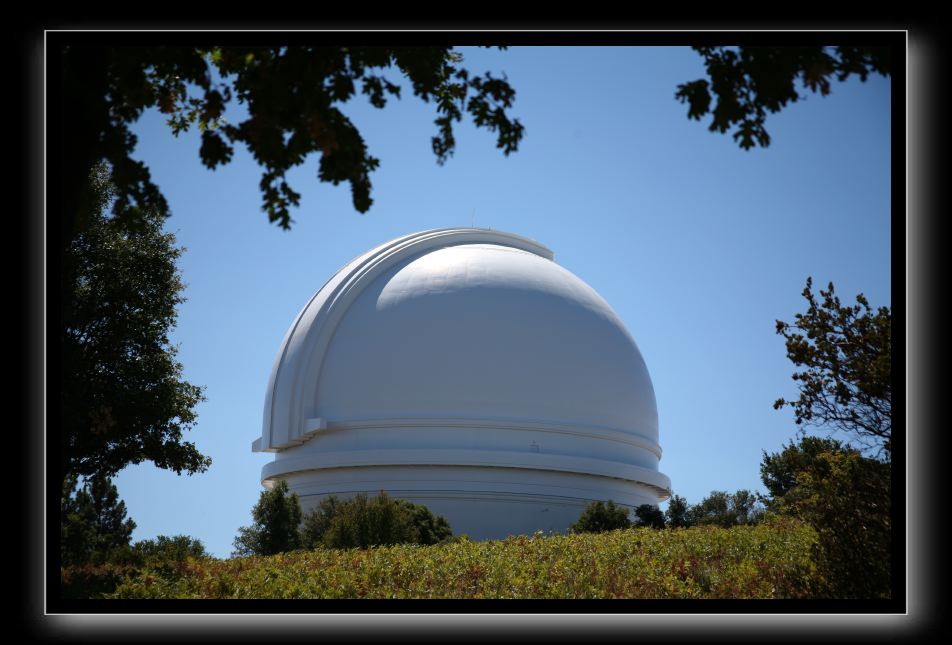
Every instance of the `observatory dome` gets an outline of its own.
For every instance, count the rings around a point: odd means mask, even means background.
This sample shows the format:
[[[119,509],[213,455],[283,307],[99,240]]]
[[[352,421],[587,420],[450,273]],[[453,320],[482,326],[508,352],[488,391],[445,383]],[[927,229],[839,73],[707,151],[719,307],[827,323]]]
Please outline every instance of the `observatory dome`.
[[[309,300],[288,331],[278,351],[267,388],[261,436],[252,449],[277,453],[261,472],[266,487],[283,478],[300,497],[305,512],[329,494],[344,498],[363,492],[372,496],[380,491],[421,504],[446,517],[455,531],[480,539],[544,530],[565,531],[590,501],[611,499],[627,507],[659,503],[670,495],[670,480],[658,471],[660,456],[656,403],[650,376],[636,343],[609,304],[582,280],[554,262],[553,252],[532,240],[499,231],[460,228],[432,230],[404,236],[376,247],[345,265]]]

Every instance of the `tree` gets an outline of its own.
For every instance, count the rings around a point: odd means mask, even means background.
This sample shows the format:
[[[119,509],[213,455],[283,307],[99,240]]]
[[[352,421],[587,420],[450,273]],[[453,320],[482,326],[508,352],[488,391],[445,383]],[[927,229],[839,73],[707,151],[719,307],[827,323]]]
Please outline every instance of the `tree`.
[[[415,504],[406,500],[391,498],[384,490],[371,499],[366,494],[361,493],[346,501],[340,501],[334,496],[327,497],[311,512],[305,516],[301,531],[301,542],[305,549],[323,546],[329,548],[365,548],[376,545],[411,544],[434,545],[452,537],[452,531],[445,517],[435,515],[424,505]]]
[[[741,489],[732,494],[725,491],[713,491],[698,504],[690,506],[685,514],[685,522],[687,526],[702,525],[712,525],[728,528],[734,526],[757,523],[763,517],[763,509],[755,495],[745,489]]]
[[[128,128],[148,109],[157,108],[167,116],[173,135],[197,125],[201,133],[200,159],[211,170],[231,160],[235,145],[245,145],[263,169],[260,185],[263,208],[271,221],[286,229],[291,226],[290,207],[298,205],[300,195],[287,184],[286,174],[312,153],[319,153],[318,174],[319,181],[350,184],[355,209],[364,213],[372,206],[370,176],[380,161],[371,156],[358,129],[339,108],[360,92],[375,108],[384,108],[389,97],[401,97],[401,87],[386,76],[406,76],[414,95],[435,105],[437,132],[431,143],[438,163],[443,164],[455,151],[454,125],[467,112],[476,126],[497,133],[497,146],[507,155],[516,150],[524,134],[523,125],[508,115],[515,93],[505,78],[472,74],[462,66],[462,54],[447,47],[267,46],[115,46],[74,42],[50,49],[54,57],[51,70],[67,103],[58,114],[62,128],[64,242],[85,228],[77,217],[94,198],[84,182],[91,168],[104,159],[111,164],[117,193],[113,211],[120,220],[136,207],[167,216],[168,205],[145,165],[131,157],[137,140]],[[232,124],[224,112],[233,98],[248,107],[248,119]]]
[[[688,521],[688,516],[689,506],[685,498],[678,495],[672,495],[665,513],[668,526],[672,528],[683,528],[689,526]]]
[[[281,480],[269,490],[262,491],[259,500],[252,510],[253,524],[248,527],[241,527],[234,541],[234,556],[269,555],[295,550],[300,546],[299,529],[302,519],[302,513],[297,493],[290,492],[286,481]]]
[[[856,306],[842,306],[831,282],[826,290],[819,290],[823,301],[819,303],[812,292],[812,279],[808,277],[803,294],[809,305],[806,314],[796,314],[794,325],[777,320],[776,331],[786,339],[787,357],[798,367],[804,368],[791,377],[799,384],[800,397],[795,401],[777,400],[774,404],[775,410],[787,406],[794,408],[797,425],[821,426],[846,433],[863,446],[888,459],[891,455],[891,310],[886,306],[874,311],[862,293],[856,296]]]
[[[316,508],[304,515],[300,533],[300,542],[302,547],[306,549],[313,549],[323,545],[323,539],[332,521],[337,515],[341,502],[336,496],[330,495],[320,501]]]
[[[733,137],[743,149],[749,149],[758,145],[766,147],[771,143],[765,127],[767,112],[776,113],[788,104],[806,97],[805,90],[825,96],[830,93],[832,79],[843,81],[855,74],[864,82],[872,72],[887,76],[891,73],[890,47],[824,46],[796,47],[700,46],[694,48],[704,59],[708,78],[680,84],[675,95],[678,100],[689,105],[688,118],[699,120],[709,112],[712,116],[709,131],[723,133],[733,128]],[[712,91],[718,99],[711,110]]]
[[[612,499],[606,502],[598,501],[590,503],[583,511],[578,521],[570,526],[570,531],[575,533],[588,532],[603,532],[619,529],[630,528],[631,524],[628,510],[623,507],[616,506]]]
[[[62,302],[61,343],[63,360],[60,386],[61,408],[62,481],[74,476],[111,477],[127,465],[149,460],[159,467],[187,473],[204,472],[212,462],[192,444],[181,439],[196,419],[194,408],[203,398],[202,389],[182,379],[182,367],[169,340],[184,287],[175,263],[183,251],[175,246],[175,237],[161,230],[166,217],[151,209],[137,210],[137,218],[121,220],[107,216],[106,207],[116,195],[108,167],[100,163],[87,179],[96,200],[88,214],[87,226],[68,246],[64,260],[64,292]]]
[[[82,215],[93,198],[84,182],[90,170],[103,159],[111,164],[118,191],[114,211],[120,218],[135,206],[168,215],[168,205],[145,164],[131,157],[137,141],[129,128],[147,109],[156,108],[166,115],[174,135],[196,125],[201,132],[200,159],[211,170],[230,161],[236,145],[245,145],[263,168],[260,184],[263,208],[270,220],[287,229],[291,224],[290,207],[298,205],[300,195],[286,182],[287,173],[313,153],[319,153],[318,179],[333,184],[350,183],[354,208],[364,213],[372,206],[370,175],[380,164],[369,152],[360,133],[339,108],[361,92],[375,108],[385,108],[388,98],[401,96],[401,86],[386,76],[389,70],[407,79],[414,95],[435,106],[437,132],[431,144],[439,164],[445,162],[455,149],[453,126],[467,112],[476,125],[497,133],[497,146],[507,155],[516,150],[524,134],[522,123],[508,115],[516,94],[506,78],[472,74],[462,66],[463,56],[451,47],[259,46],[117,46],[89,43],[59,33],[51,46],[50,77],[60,96],[49,104],[62,134],[59,151],[63,164],[60,180],[65,246],[83,226]],[[889,47],[744,47],[705,46],[694,48],[705,60],[708,77],[679,85],[675,97],[689,106],[688,117],[696,120],[711,112],[711,131],[725,132],[736,127],[735,138],[743,148],[770,145],[764,124],[767,112],[775,112],[805,96],[797,87],[827,95],[833,78],[844,80],[854,74],[865,80],[871,73],[890,74],[891,62]],[[247,106],[250,116],[239,123],[230,123],[225,112],[232,99]],[[718,99],[712,111],[712,91]]]
[[[659,529],[665,528],[665,520],[664,515],[660,510],[657,505],[645,504],[637,507],[634,512],[637,519],[637,523],[641,526]]]
[[[153,539],[139,541],[132,545],[132,552],[143,561],[156,560],[165,562],[172,561],[183,561],[189,558],[202,559],[210,557],[205,548],[204,544],[199,539],[184,535],[168,536],[160,535]]]
[[[767,506],[775,511],[777,502],[797,485],[797,478],[800,473],[811,469],[815,461],[824,453],[839,453],[849,450],[840,442],[833,439],[805,436],[797,443],[792,441],[778,453],[768,454],[765,450],[760,468],[762,481],[768,492]]]
[[[733,494],[729,505],[730,511],[733,515],[734,525],[749,525],[758,523],[763,518],[765,510],[757,495],[746,489],[740,489]]]
[[[435,544],[449,540],[453,535],[452,529],[447,519],[443,516],[434,514],[426,505],[412,503],[407,500],[397,499],[396,503],[403,509],[416,533],[415,543],[426,545]]]
[[[797,469],[794,486],[777,488],[783,495],[774,498],[772,505],[782,514],[793,516],[813,526],[819,537],[816,556],[820,578],[815,593],[820,596],[838,598],[887,598],[891,596],[891,468],[889,463],[861,456],[858,450],[841,445],[816,453],[817,443],[804,441],[798,446],[788,446],[782,454],[766,455],[761,469],[768,488],[777,482],[773,477],[778,465],[795,464]]]
[[[687,514],[687,522],[689,526],[700,525],[714,525],[726,528],[734,525],[734,518],[729,507],[731,496],[725,491],[713,491],[699,503],[689,507]]]
[[[61,541],[60,545],[61,561],[63,566],[88,563],[102,563],[109,559],[110,554],[129,545],[131,535],[136,525],[134,521],[126,518],[126,508],[124,502],[119,499],[117,489],[108,478],[100,476],[87,479],[77,492],[78,479],[74,476],[64,482],[61,506]]]

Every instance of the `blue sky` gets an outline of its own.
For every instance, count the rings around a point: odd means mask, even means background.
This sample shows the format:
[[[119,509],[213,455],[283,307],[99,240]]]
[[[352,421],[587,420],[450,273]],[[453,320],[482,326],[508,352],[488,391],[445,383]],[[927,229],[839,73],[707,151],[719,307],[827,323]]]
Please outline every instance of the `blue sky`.
[[[353,210],[349,186],[318,183],[316,155],[289,175],[290,184],[303,195],[290,232],[269,224],[260,206],[260,169],[246,151],[237,148],[232,163],[211,172],[199,164],[197,131],[173,138],[159,113],[147,113],[134,128],[140,139],[135,156],[147,163],[172,208],[167,227],[187,250],[179,263],[187,289],[173,336],[188,381],[206,387],[196,425],[187,437],[215,462],[207,473],[181,477],[148,464],[126,468],[114,481],[137,527],[133,540],[183,533],[200,538],[213,555],[228,557],[238,528],[251,523],[250,511],[261,493],[259,474],[270,455],[251,452],[251,443],[259,434],[265,387],[281,339],[301,308],[330,275],[355,256],[384,241],[416,230],[476,224],[528,236],[553,249],[556,261],[588,283],[614,307],[638,343],[652,377],[658,403],[662,457],[659,469],[671,478],[674,491],[694,504],[713,490],[762,489],[758,471],[763,451],[777,451],[797,433],[791,412],[772,409],[776,397],[795,397],[792,369],[774,325],[806,308],[801,293],[808,275],[818,287],[832,281],[844,302],[863,292],[874,306],[890,305],[890,80],[879,77],[834,84],[830,97],[811,96],[768,118],[771,147],[742,151],[729,136],[709,133],[706,122],[691,121],[674,95],[677,84],[703,76],[702,59],[687,47],[514,47],[506,51],[462,48],[468,69],[504,72],[518,93],[513,111],[527,129],[519,151],[506,158],[495,146],[493,135],[464,122],[457,127],[457,152],[442,168],[430,149],[435,112],[403,83],[403,98],[378,111],[357,98],[345,107],[381,166],[372,176],[374,205],[366,215]],[[241,119],[240,106],[225,116]]]

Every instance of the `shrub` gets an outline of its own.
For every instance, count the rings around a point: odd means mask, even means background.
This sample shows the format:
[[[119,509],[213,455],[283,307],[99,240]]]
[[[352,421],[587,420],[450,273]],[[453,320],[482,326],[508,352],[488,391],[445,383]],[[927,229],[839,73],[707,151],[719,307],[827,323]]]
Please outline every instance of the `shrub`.
[[[386,493],[382,492],[376,497],[370,498],[365,494],[359,494],[353,498],[338,505],[336,513],[329,523],[327,530],[322,537],[324,545],[331,548],[366,548],[372,545],[387,545],[416,542],[417,535],[406,513]]]
[[[808,595],[816,568],[811,556],[817,535],[813,528],[788,517],[777,517],[756,525],[727,528],[704,526],[673,531],[621,530],[598,534],[591,533],[521,536],[492,541],[459,540],[431,546],[391,545],[358,550],[319,549],[271,556],[224,560],[190,560],[180,566],[149,567],[121,581],[112,597],[121,598],[654,598],[800,598]]]
[[[164,561],[183,561],[190,557],[198,559],[210,557],[201,541],[186,535],[166,536],[160,535],[153,539],[139,541],[132,545],[132,551],[143,561],[155,560]]]
[[[110,593],[114,592],[118,585],[128,576],[133,576],[136,572],[136,566],[129,564],[91,564],[75,565],[61,568],[61,598],[69,599],[101,598]]]
[[[570,526],[570,530],[575,533],[591,532],[595,533],[627,528],[631,526],[628,510],[622,507],[616,506],[612,499],[606,502],[596,501],[589,504],[582,513],[578,521]]]
[[[320,501],[318,507],[305,515],[300,531],[300,546],[305,549],[313,549],[324,544],[323,539],[333,519],[337,514],[340,501],[336,496],[332,495]]]
[[[398,499],[397,504],[401,506],[408,515],[411,523],[418,533],[416,540],[416,544],[429,545],[436,544],[451,540],[453,536],[451,526],[445,517],[433,514],[431,510],[423,505],[412,503],[406,500]]]
[[[321,546],[329,548],[365,548],[375,545],[388,545],[404,543],[430,545],[452,538],[452,531],[445,517],[435,515],[425,506],[390,497],[386,492],[381,491],[379,495],[371,499],[365,494],[359,494],[347,501],[341,501],[333,495],[324,499],[317,508],[305,517],[301,530],[301,543],[306,549]]]
[[[664,515],[656,505],[648,504],[638,506],[635,510],[635,514],[639,525],[641,526],[659,529],[665,528],[665,520]]]

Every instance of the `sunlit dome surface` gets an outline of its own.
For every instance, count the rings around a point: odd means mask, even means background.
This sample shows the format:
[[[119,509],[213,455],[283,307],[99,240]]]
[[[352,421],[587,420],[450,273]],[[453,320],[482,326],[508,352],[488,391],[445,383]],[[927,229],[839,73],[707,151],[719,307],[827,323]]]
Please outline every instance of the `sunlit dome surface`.
[[[265,486],[284,478],[300,496],[306,511],[330,493],[342,497],[385,490],[392,496],[422,503],[448,518],[455,531],[479,539],[544,530],[564,531],[590,501],[611,499],[629,507],[665,500],[671,485],[659,471],[658,417],[651,380],[638,347],[615,312],[590,286],[554,262],[552,252],[527,238],[485,229],[439,229],[409,235],[376,247],[343,267],[314,295],[291,326],[279,350],[267,390],[262,436],[253,449],[277,453],[261,474]]]

